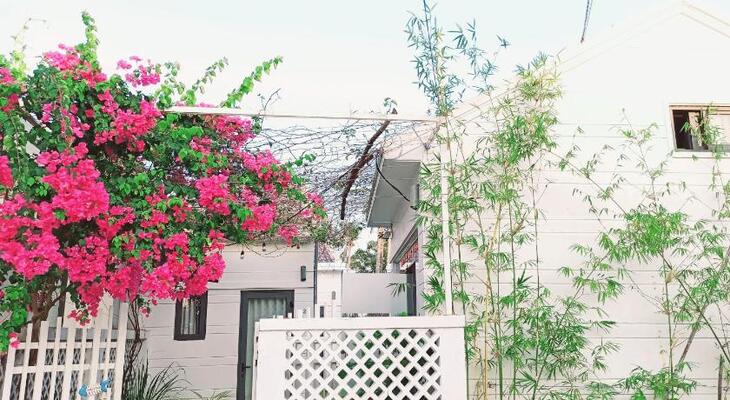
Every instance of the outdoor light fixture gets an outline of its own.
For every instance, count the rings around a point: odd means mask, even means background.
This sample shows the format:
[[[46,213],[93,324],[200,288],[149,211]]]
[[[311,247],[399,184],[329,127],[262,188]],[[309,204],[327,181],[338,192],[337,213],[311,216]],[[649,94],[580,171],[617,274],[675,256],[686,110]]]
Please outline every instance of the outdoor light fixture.
[[[306,281],[306,265],[301,265],[300,270],[300,279],[302,282]]]
[[[240,259],[244,259],[245,253],[246,252],[242,249],[240,253]]]

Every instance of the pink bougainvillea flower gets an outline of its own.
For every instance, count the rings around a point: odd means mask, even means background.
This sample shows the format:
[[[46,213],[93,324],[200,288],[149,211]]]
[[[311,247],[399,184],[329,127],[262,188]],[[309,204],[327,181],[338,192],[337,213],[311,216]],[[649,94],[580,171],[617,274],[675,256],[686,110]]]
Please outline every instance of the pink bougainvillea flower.
[[[0,156],[0,185],[4,186],[7,188],[12,188],[14,184],[12,173],[12,171],[9,165],[9,161],[8,157],[3,155],[4,156]]]
[[[1,111],[8,113],[15,109],[19,104],[19,97],[17,93],[12,93],[6,97],[6,102],[5,106],[1,107],[0,108]]]
[[[292,245],[294,237],[298,236],[300,232],[298,227],[290,224],[291,225],[286,225],[279,227],[277,232],[280,237],[284,239],[284,240],[288,245]]]
[[[242,224],[242,229],[254,232],[261,232],[268,231],[273,224],[276,214],[276,208],[271,204],[264,204],[251,207],[252,215],[245,220]]]
[[[19,347],[20,343],[17,332],[12,332],[8,334],[9,344],[12,348],[16,349]]]
[[[61,71],[71,71],[77,67],[81,62],[81,61],[77,53],[73,48],[61,44],[58,46],[63,52],[55,51],[50,51],[43,54],[44,59],[52,66]]]
[[[128,62],[125,60],[119,60],[117,63],[117,68],[120,69],[128,69],[132,68],[132,65]]]
[[[6,85],[10,85],[14,83],[15,83],[15,79],[14,79],[10,70],[9,69],[0,67],[0,84]]]
[[[200,194],[199,201],[200,205],[213,212],[223,215],[229,215],[230,213],[228,202],[233,199],[228,187],[228,176],[221,174],[217,174],[205,178],[201,178],[196,181],[195,186],[198,190]]]

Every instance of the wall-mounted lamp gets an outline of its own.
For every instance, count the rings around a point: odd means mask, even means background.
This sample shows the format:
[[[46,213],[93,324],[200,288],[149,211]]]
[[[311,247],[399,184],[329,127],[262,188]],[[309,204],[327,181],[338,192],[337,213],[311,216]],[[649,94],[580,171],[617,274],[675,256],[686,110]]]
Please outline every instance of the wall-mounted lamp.
[[[306,281],[306,266],[304,265],[303,264],[300,268],[300,279],[302,282]]]

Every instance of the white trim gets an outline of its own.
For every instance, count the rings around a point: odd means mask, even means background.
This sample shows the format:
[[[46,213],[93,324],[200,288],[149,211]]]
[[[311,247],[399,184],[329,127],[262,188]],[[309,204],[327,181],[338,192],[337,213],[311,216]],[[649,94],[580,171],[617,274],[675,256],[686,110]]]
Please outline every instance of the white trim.
[[[425,329],[448,328],[463,328],[465,323],[465,317],[462,315],[453,315],[449,316],[422,316],[417,318],[411,317],[368,317],[350,318],[282,319],[261,319],[257,324],[259,329],[259,333],[275,331],[308,330],[341,330],[348,326],[357,329]]]

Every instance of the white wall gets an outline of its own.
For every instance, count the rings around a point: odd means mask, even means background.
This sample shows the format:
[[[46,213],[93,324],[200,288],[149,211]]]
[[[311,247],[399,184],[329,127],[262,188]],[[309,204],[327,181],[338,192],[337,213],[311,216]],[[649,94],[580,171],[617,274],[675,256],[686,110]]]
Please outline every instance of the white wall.
[[[311,308],[313,299],[313,276],[312,272],[313,246],[308,244],[300,249],[282,248],[276,251],[272,244],[267,244],[268,255],[258,255],[252,250],[261,251],[259,246],[245,251],[244,259],[240,258],[241,246],[229,246],[224,251],[226,269],[219,283],[210,283],[208,295],[207,328],[205,341],[173,341],[175,303],[169,301],[161,303],[153,309],[150,317],[144,321],[150,367],[157,370],[174,363],[184,369],[191,387],[205,392],[230,390],[235,398],[237,376],[240,299],[242,290],[295,290],[295,309]],[[300,281],[300,265],[307,265],[307,278],[305,282]]]
[[[347,314],[354,313],[388,313],[392,315],[397,315],[407,311],[407,306],[405,294],[401,293],[397,296],[392,296],[393,288],[388,286],[392,283],[404,283],[406,278],[405,274],[393,273],[343,273],[343,283],[342,312]]]
[[[658,124],[651,139],[650,163],[664,158],[675,147],[668,105],[679,103],[730,104],[730,36],[728,26],[688,6],[680,10],[663,13],[657,18],[645,18],[643,24],[607,36],[608,40],[596,46],[590,40],[579,51],[562,55],[561,80],[564,93],[558,105],[560,123],[555,130],[559,154],[576,144],[581,148],[578,165],[606,144],[618,149],[607,156],[606,161],[618,157],[623,139],[619,130]],[[589,335],[593,340],[610,339],[621,346],[621,351],[608,357],[609,368],[600,378],[611,383],[627,376],[638,365],[654,371],[668,365],[668,333],[664,316],[644,296],[660,296],[663,284],[654,266],[638,265],[627,266],[633,271],[635,282],[626,282],[626,291],[619,299],[602,306],[617,324],[609,336],[593,331]],[[557,295],[572,293],[571,281],[557,274],[558,267],[579,263],[582,259],[569,249],[574,243],[593,244],[601,227],[589,213],[581,198],[573,193],[574,188],[595,192],[589,183],[568,173],[545,168],[538,175],[536,186],[541,188],[538,206],[544,213],[544,219],[539,225],[540,271],[543,283]],[[705,154],[697,154],[700,160],[693,160],[686,154],[674,154],[667,166],[667,180],[673,182],[687,181],[689,192],[678,194],[669,201],[670,207],[681,209],[696,218],[710,218],[710,206],[718,205],[709,188],[713,163]],[[692,399],[716,398],[718,349],[706,328],[697,335],[688,360],[694,365],[690,375],[699,382]],[[612,162],[601,166],[594,178],[598,184],[608,184],[614,172],[619,171],[631,181],[615,196],[628,207],[634,207],[639,199],[639,190],[648,181],[632,162],[619,168]],[[483,292],[483,285],[478,278],[486,271],[474,264],[474,279],[466,285],[470,291]],[[393,221],[394,236],[412,226],[412,217]],[[518,255],[518,262],[534,259],[534,249],[524,249]],[[724,159],[719,166],[726,182],[730,176],[730,160]],[[684,343],[679,342],[674,351],[681,352]],[[574,137],[579,129],[586,131],[582,136]],[[607,218],[606,225],[615,222]]]
[[[560,124],[555,133],[563,151],[575,143],[582,149],[583,159],[607,144],[617,149],[606,160],[614,160],[620,155],[621,129],[642,128],[654,123],[658,125],[651,140],[650,162],[658,162],[674,149],[674,138],[668,105],[680,103],[730,104],[730,58],[727,52],[717,50],[730,48],[730,38],[697,20],[703,16],[688,14],[671,14],[638,29],[631,35],[617,38],[565,63],[562,75],[564,94],[558,105]],[[656,272],[657,267],[637,264],[628,266],[634,273],[635,284],[626,281],[626,292],[616,301],[605,306],[610,318],[618,322],[609,338],[621,346],[621,350],[609,358],[610,366],[602,378],[611,382],[626,376],[638,365],[653,370],[668,366],[668,334],[665,317],[644,296],[661,297],[663,281]],[[589,182],[555,170],[544,170],[539,184],[546,185],[537,206],[545,211],[546,221],[540,225],[541,270],[546,285],[550,285],[558,293],[570,290],[556,272],[562,265],[569,265],[580,260],[568,247],[574,243],[593,244],[600,227],[587,213],[585,204],[573,192],[574,188],[592,192]],[[685,181],[689,184],[688,193],[677,193],[668,203],[671,208],[680,209],[696,218],[710,218],[709,206],[718,205],[710,190],[712,162],[706,159],[695,161],[678,153],[669,159],[667,180],[675,183]],[[706,328],[697,335],[687,360],[694,365],[689,375],[699,381],[691,399],[716,398],[717,370],[717,350]],[[631,162],[621,169],[613,163],[606,163],[593,178],[600,184],[608,184],[615,170],[621,170],[631,183],[615,196],[626,207],[635,207],[640,199],[639,188],[646,187],[647,179]],[[679,338],[674,352],[682,352],[684,331]],[[722,160],[721,169],[726,174],[730,172],[729,160]],[[572,137],[579,127],[586,132],[584,136]],[[598,340],[603,335],[593,331],[590,336]]]
[[[327,307],[334,307],[336,315],[341,312],[342,302],[343,283],[342,280],[343,269],[323,269],[321,263],[318,270],[317,287],[317,301],[319,305],[324,305]],[[332,299],[332,293],[335,292],[335,300]],[[326,308],[326,312],[331,312],[330,308]],[[315,310],[316,315],[319,315],[319,311]]]

